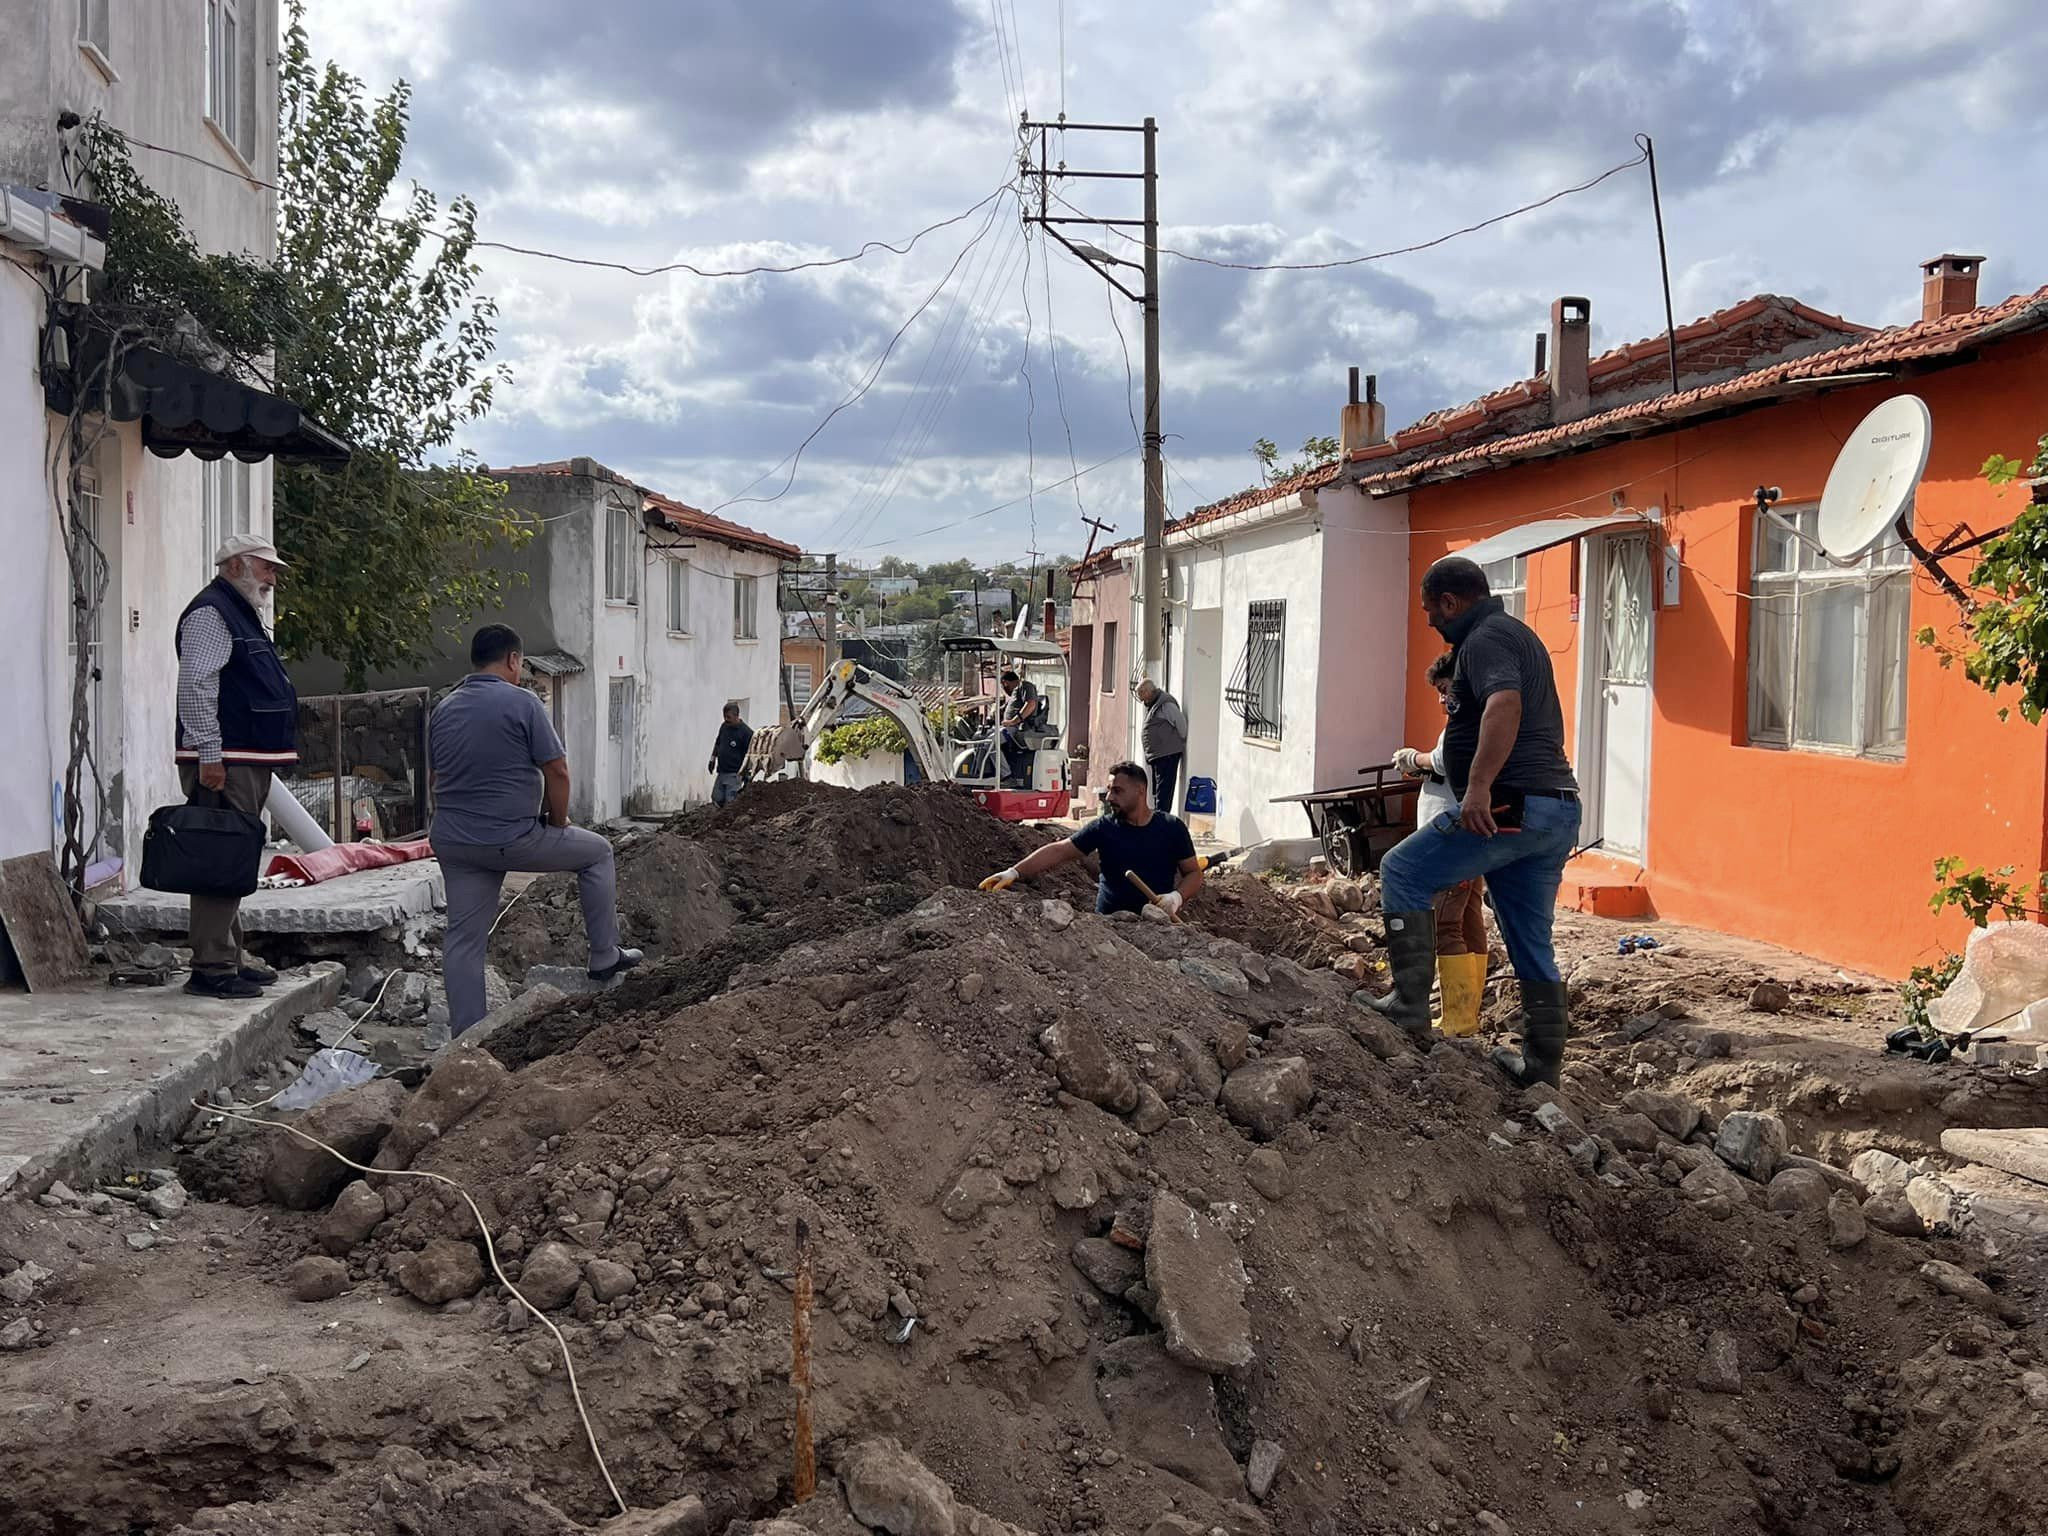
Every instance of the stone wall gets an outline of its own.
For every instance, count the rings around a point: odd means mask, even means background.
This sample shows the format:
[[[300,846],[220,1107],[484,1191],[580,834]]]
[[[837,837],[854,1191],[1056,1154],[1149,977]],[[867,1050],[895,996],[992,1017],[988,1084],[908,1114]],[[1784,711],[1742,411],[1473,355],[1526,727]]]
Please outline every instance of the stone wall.
[[[352,801],[374,801],[374,834],[389,841],[424,829],[424,817],[414,802],[415,775],[422,765],[422,729],[429,696],[422,690],[341,695],[341,765]],[[332,827],[332,781],[335,771],[334,696],[300,699],[298,724],[299,763],[293,778],[293,790],[325,829]]]

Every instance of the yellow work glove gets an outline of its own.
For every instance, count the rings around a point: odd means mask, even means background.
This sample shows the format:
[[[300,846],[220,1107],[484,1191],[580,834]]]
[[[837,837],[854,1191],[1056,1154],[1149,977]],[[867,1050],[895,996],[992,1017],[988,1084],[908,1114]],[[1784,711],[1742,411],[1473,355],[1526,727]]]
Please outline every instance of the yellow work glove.
[[[1020,878],[1017,867],[1011,867],[990,876],[981,882],[978,889],[985,892],[1006,890]]]

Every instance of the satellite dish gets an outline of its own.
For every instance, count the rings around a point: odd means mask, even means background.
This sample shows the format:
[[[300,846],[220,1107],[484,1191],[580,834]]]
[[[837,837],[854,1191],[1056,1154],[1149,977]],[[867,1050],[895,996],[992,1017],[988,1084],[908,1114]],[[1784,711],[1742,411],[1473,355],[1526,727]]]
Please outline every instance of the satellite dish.
[[[1818,510],[1817,540],[1831,561],[1853,564],[1910,516],[1916,489],[1927,463],[1931,444],[1931,415],[1925,402],[1913,394],[1903,394],[1888,399],[1869,412],[1851,433],[1829,472]]]

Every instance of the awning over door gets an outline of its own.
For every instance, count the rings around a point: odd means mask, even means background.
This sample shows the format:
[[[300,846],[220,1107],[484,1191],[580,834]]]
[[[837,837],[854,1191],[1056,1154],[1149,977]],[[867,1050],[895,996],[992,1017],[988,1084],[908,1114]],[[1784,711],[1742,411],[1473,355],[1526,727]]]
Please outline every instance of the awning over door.
[[[351,446],[314,422],[290,400],[139,344],[127,347],[119,355],[118,370],[99,396],[110,341],[103,333],[91,332],[75,346],[78,363],[70,376],[45,378],[46,405],[53,411],[69,414],[78,388],[90,389],[115,421],[140,421],[143,444],[162,458],[189,452],[202,459],[216,460],[230,454],[249,463],[272,457],[285,462],[340,466],[350,458]]]
[[[1603,516],[1543,519],[1512,528],[1450,553],[1483,565],[1502,560],[1531,554],[1585,537],[1613,530],[1655,526],[1659,519],[1653,511],[1611,512]]]

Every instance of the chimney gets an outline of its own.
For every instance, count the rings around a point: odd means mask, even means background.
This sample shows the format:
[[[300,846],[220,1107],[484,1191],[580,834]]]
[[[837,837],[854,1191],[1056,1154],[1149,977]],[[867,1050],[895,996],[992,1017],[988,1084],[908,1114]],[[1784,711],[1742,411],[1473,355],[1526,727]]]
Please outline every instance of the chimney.
[[[1546,369],[1548,332],[1538,332],[1535,337],[1534,356],[1534,365],[1531,378],[1541,378],[1545,376]]]
[[[1965,313],[1977,308],[1979,270],[1984,259],[1980,256],[1948,253],[1922,263],[1923,281],[1922,321],[1931,320]]]
[[[1565,295],[1554,302],[1551,309],[1548,379],[1552,422],[1561,424],[1583,417],[1589,409],[1590,299]]]
[[[1355,451],[1385,443],[1387,439],[1385,406],[1377,400],[1376,375],[1365,376],[1365,398],[1360,400],[1360,369],[1355,366],[1349,369],[1349,399],[1340,416],[1340,452],[1347,457]]]
[[[1057,605],[1055,599],[1049,596],[1044,599],[1042,613],[1042,632],[1043,638],[1050,640],[1055,638],[1057,625]]]

